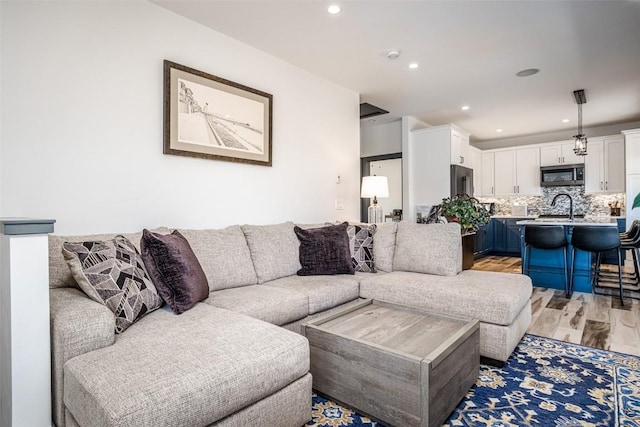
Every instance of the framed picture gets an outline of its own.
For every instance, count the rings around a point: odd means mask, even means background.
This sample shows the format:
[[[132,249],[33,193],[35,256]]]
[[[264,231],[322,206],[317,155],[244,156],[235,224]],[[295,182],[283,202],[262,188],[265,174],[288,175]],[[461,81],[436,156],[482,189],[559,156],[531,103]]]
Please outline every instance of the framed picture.
[[[271,166],[272,162],[272,95],[216,76],[165,60],[164,67],[164,153],[168,154]]]

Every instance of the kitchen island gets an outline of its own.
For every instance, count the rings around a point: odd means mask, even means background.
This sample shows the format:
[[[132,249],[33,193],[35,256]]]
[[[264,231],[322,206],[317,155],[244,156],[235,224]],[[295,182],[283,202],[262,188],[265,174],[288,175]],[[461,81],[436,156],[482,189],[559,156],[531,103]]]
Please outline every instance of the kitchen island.
[[[575,269],[573,279],[573,291],[592,293],[591,280],[591,268],[592,258],[591,253],[576,249],[571,245],[571,238],[574,227],[607,226],[618,227],[619,231],[624,231],[625,224],[623,219],[611,217],[587,217],[571,220],[564,218],[539,218],[532,220],[524,220],[516,222],[520,226],[521,240],[524,249],[524,234],[527,225],[563,225],[569,243],[568,252],[568,270],[571,274],[572,253],[576,251],[575,262]],[[522,261],[524,275],[524,265],[529,265],[529,274],[535,286],[565,290],[565,285],[562,249],[554,250],[542,250],[531,247],[526,256]],[[523,248],[523,257],[525,253]]]

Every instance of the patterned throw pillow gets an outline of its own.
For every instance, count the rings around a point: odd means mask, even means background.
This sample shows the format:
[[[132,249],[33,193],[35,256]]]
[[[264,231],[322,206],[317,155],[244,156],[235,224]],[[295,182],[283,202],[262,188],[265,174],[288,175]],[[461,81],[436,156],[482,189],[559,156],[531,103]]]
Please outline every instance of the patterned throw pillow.
[[[311,229],[303,229],[297,226],[294,227],[294,231],[300,241],[299,257],[302,268],[296,272],[301,276],[347,274],[354,274],[354,271],[350,254],[349,245],[349,241],[347,233],[347,222],[339,225],[334,225]]]
[[[376,230],[376,224],[363,224],[361,225],[349,225],[347,228],[347,233],[349,237],[349,245],[353,266],[355,271],[376,273],[376,270],[374,262],[373,247],[374,243],[373,236]]]
[[[71,242],[64,242],[62,246],[63,255],[75,280],[87,296],[97,302],[106,306],[115,314],[116,320],[115,332],[120,333],[124,331],[136,321],[145,315],[161,307],[163,303],[145,268],[140,255],[132,243],[123,236],[117,236],[113,240],[101,241]]]

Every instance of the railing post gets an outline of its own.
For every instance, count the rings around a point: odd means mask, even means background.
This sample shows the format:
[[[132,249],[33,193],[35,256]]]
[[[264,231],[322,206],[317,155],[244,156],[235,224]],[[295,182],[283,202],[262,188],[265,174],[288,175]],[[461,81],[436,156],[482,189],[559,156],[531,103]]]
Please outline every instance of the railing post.
[[[55,220],[47,220],[16,218],[0,218],[0,425],[10,427],[34,426],[51,426],[51,383],[49,305],[48,234],[52,232]]]

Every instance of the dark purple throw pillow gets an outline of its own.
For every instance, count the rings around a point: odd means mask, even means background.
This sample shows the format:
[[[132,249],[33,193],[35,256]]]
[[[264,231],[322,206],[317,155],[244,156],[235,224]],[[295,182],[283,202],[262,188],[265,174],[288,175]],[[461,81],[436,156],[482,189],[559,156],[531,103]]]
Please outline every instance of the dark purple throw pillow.
[[[349,246],[349,238],[347,232],[347,222],[343,224],[311,229],[305,229],[295,226],[294,230],[300,242],[299,257],[302,268],[296,273],[301,276],[320,275],[354,274],[354,268],[352,262]]]
[[[141,241],[141,255],[150,277],[162,298],[172,309],[175,314],[180,314],[190,309],[198,302],[208,297],[209,289],[206,277],[198,260],[188,242],[177,230],[169,235],[163,235],[151,232],[145,229]]]

